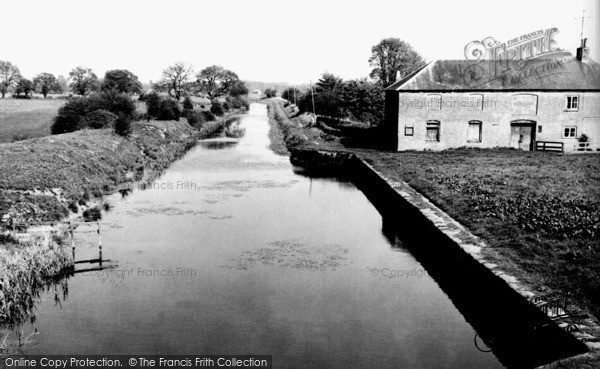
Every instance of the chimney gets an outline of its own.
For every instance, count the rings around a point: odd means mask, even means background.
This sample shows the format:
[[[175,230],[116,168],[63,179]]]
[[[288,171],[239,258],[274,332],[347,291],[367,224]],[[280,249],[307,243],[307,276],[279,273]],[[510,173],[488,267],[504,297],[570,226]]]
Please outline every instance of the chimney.
[[[587,38],[585,38],[581,40],[581,45],[577,50],[576,58],[581,62],[586,62],[586,64],[589,60],[589,48],[585,46],[587,42]]]

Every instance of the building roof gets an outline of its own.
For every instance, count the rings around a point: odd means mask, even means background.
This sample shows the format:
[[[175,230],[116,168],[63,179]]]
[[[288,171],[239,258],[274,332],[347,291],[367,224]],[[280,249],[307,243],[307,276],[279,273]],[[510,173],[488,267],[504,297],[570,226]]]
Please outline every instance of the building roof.
[[[387,91],[436,91],[440,92],[453,91],[495,91],[518,90],[545,91],[568,90],[600,91],[600,64],[593,61],[581,62],[567,52],[557,52],[547,56],[516,62],[512,61],[498,60],[471,61],[467,60],[438,60],[430,63],[414,73],[386,88]]]

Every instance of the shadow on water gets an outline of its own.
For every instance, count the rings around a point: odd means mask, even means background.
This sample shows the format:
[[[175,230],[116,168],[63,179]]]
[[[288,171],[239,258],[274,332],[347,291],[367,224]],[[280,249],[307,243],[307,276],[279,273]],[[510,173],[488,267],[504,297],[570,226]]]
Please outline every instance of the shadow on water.
[[[316,172],[311,170],[307,170],[301,167],[297,166],[293,166],[293,170],[294,174],[307,178],[311,180],[325,180],[337,183],[340,187],[345,188],[350,188],[354,189],[356,186],[352,176],[342,173],[338,173]]]
[[[221,150],[230,148],[238,144],[239,141],[235,140],[222,141],[218,141],[214,140],[216,141],[199,141],[198,145],[200,145],[204,148],[210,150]]]
[[[403,248],[408,250],[438,284],[477,333],[474,338],[474,345],[482,352],[491,351],[503,365],[509,368],[529,368],[546,364],[559,359],[586,352],[586,346],[558,326],[548,317],[515,292],[503,281],[489,273],[487,269],[452,246],[451,242],[436,228],[424,220],[417,209],[391,193],[391,188],[383,186],[374,179],[359,173],[354,179],[354,183],[366,196],[382,216],[382,232],[394,248]]]

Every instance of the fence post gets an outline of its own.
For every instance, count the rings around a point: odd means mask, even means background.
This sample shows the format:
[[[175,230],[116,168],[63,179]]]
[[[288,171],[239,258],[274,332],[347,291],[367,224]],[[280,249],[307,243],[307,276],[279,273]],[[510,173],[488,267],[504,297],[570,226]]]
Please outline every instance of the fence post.
[[[99,254],[99,265],[102,266],[102,250],[101,231],[101,225],[99,221],[98,222],[98,231],[97,229],[98,234],[98,238]]]
[[[69,231],[71,240],[72,252],[73,263],[75,263],[75,245],[74,238],[73,229],[71,221],[69,221]]]

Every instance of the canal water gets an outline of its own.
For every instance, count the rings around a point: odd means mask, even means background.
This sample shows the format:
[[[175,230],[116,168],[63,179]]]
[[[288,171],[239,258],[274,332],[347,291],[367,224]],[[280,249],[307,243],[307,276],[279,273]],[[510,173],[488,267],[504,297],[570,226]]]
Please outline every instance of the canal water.
[[[276,156],[269,149],[266,106],[254,103],[241,122],[247,133],[240,141],[219,139],[203,141],[173,165],[146,190],[137,190],[123,199],[118,193],[109,199],[114,208],[102,219],[103,254],[114,268],[77,274],[68,279],[68,295],[55,299],[54,291],[42,294],[36,313],[34,344],[23,349],[26,354],[273,354],[274,367],[355,368],[502,368],[473,329],[423,267],[399,243],[391,244],[382,232],[382,217],[366,198],[352,183],[337,180],[312,178],[295,173],[287,157]],[[79,226],[76,239],[78,260],[97,257],[96,225]]]

